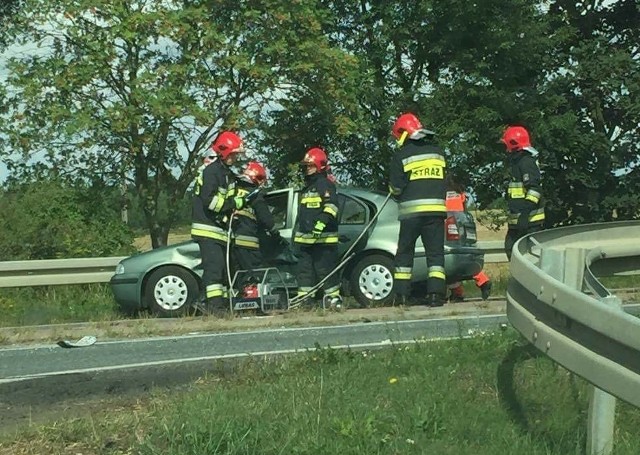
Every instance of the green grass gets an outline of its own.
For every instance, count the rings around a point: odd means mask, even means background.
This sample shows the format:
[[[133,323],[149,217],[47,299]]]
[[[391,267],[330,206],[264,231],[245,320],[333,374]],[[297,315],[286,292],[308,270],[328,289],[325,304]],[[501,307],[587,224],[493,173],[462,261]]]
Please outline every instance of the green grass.
[[[133,453],[142,455],[259,454],[417,454],[493,455],[497,454],[562,455],[584,453],[589,386],[545,357],[538,356],[512,332],[480,335],[471,339],[422,343],[379,350],[358,352],[327,349],[287,358],[255,359],[240,364],[222,376],[206,378],[181,391],[155,391],[151,398],[78,417],[74,420],[53,422],[43,427],[32,428],[0,441],[0,453],[113,454]],[[640,454],[640,410],[618,404],[614,455]]]
[[[84,285],[50,286],[43,287],[0,289],[0,311],[2,315],[0,326],[5,327],[77,322],[103,321],[108,320],[123,319],[125,316],[119,312],[118,308],[108,284],[88,284]]]

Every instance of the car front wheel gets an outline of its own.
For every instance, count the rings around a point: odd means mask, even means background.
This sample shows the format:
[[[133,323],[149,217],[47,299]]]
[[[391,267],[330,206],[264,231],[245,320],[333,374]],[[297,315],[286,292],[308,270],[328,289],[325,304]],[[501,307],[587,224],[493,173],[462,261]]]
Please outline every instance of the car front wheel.
[[[371,255],[363,258],[356,265],[351,276],[350,287],[355,298],[363,306],[368,306],[372,304],[379,306],[385,305],[391,301],[393,297],[393,260],[387,256],[381,255]]]
[[[183,268],[175,266],[165,266],[157,269],[150,274],[145,286],[145,301],[146,305],[152,313],[159,316],[170,317],[178,316],[183,314],[187,311],[198,296],[199,292],[198,282],[192,274]]]

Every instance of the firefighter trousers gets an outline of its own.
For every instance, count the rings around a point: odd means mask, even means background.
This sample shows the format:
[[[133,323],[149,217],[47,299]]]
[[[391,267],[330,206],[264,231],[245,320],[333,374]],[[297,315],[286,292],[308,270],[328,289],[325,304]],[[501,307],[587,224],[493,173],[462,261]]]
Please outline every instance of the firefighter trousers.
[[[219,241],[211,239],[198,237],[193,239],[198,243],[202,262],[201,263],[203,270],[202,280],[205,291],[205,298],[208,309],[226,309],[227,305],[225,300],[227,291],[225,274],[226,272],[226,245]]]
[[[399,297],[408,297],[410,293],[410,287],[411,283],[416,241],[420,236],[424,245],[428,271],[427,282],[427,294],[436,294],[442,297],[446,296],[446,278],[444,266],[444,218],[437,216],[422,216],[401,220],[399,234],[397,252],[395,258],[394,281],[394,290]]]
[[[310,289],[332,272],[338,264],[339,257],[338,250],[338,245],[326,244],[314,244],[312,245],[301,245],[297,254],[299,259],[297,266],[298,271],[297,276],[299,295],[304,295],[308,293]],[[340,273],[335,273],[323,284],[322,288],[325,296],[340,296]]]
[[[526,229],[518,229],[510,226],[505,237],[505,241],[504,246],[505,250],[508,260],[512,259],[511,258],[512,250],[514,245],[519,239],[528,234],[538,232],[542,230],[542,226],[537,225],[535,226],[530,226]]]
[[[250,248],[235,246],[233,252],[236,263],[239,270],[250,270],[257,269],[262,267],[262,256],[260,250],[255,248]]]

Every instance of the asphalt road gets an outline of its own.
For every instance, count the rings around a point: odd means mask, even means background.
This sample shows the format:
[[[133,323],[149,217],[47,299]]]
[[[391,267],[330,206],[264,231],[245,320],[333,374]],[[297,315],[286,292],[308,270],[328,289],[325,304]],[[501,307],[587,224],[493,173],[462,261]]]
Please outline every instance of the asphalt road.
[[[335,347],[369,348],[397,343],[412,342],[416,340],[466,336],[475,331],[497,330],[501,324],[507,324],[506,315],[498,314],[400,321],[374,322],[318,327],[257,330],[229,333],[196,334],[177,337],[161,337],[129,340],[100,342],[88,347],[67,349],[51,344],[0,349],[0,385],[33,379],[74,374],[197,362],[208,360],[289,353],[328,346]]]
[[[477,332],[498,330],[507,322],[505,314],[484,314],[474,310],[474,315],[452,317],[438,316],[438,313],[422,310],[418,314],[431,316],[427,319],[347,323],[314,327],[257,329],[220,333],[209,333],[137,339],[99,341],[91,346],[79,348],[63,348],[51,341],[44,344],[0,348],[0,433],[8,433],[26,425],[73,417],[102,408],[110,400],[134,400],[157,387],[180,387],[207,375],[223,375],[233,372],[238,361],[272,355],[292,354],[322,347],[368,349],[421,340],[467,336]],[[231,321],[239,326],[242,321]]]

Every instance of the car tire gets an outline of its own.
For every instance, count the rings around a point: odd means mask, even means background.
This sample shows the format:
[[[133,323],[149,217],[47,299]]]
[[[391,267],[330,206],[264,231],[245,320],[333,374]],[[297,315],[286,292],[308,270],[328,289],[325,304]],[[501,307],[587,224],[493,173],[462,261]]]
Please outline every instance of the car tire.
[[[374,254],[362,258],[355,266],[350,278],[350,291],[355,298],[363,307],[374,306],[383,306],[391,302],[393,298],[393,273],[394,265],[393,261],[390,257],[378,254]]]
[[[191,304],[196,300],[199,294],[199,287],[198,282],[194,276],[184,268],[176,266],[164,266],[155,270],[151,273],[146,281],[145,288],[145,300],[146,306],[154,315],[165,317],[172,317],[181,315],[191,308]]]

